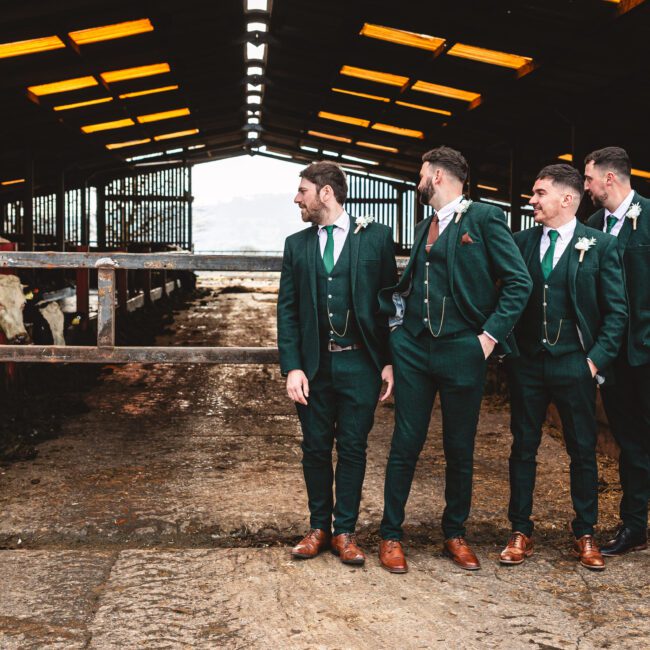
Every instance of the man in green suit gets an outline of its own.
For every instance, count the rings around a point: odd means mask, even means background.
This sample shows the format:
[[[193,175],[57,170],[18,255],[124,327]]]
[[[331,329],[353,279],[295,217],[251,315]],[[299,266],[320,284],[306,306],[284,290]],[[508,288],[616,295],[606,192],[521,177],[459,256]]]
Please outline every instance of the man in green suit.
[[[613,434],[620,448],[619,466],[620,480],[623,494],[620,506],[621,524],[614,538],[601,547],[603,555],[618,555],[647,548],[648,504],[650,497],[650,276],[650,201],[632,190],[630,182],[631,167],[627,152],[619,147],[607,147],[590,153],[585,160],[585,188],[598,210],[588,221],[590,227],[615,235],[624,266],[626,287],[629,304],[629,323],[620,353],[613,366],[614,381],[601,386],[601,396]]]
[[[437,212],[417,226],[409,262],[399,283],[380,292],[381,310],[392,318],[390,341],[394,364],[396,420],[386,474],[384,516],[381,524],[380,563],[392,573],[404,573],[407,569],[401,542],[405,508],[418,458],[425,441],[435,397],[440,394],[443,423],[443,441],[446,463],[445,509],[443,514],[444,552],[458,565],[467,570],[480,569],[479,561],[465,541],[465,522],[470,512],[474,443],[485,379],[486,360],[498,343],[501,353],[510,352],[510,334],[528,298],[531,282],[502,211],[497,207],[467,200],[461,194],[468,174],[467,162],[459,152],[447,147],[439,147],[424,154],[418,187],[422,203],[432,206]]]
[[[598,470],[596,460],[597,424],[595,414],[596,382],[604,379],[604,370],[613,363],[619,350],[626,322],[627,312],[622,270],[615,239],[601,232],[587,227],[577,221],[575,214],[583,193],[583,181],[578,171],[565,163],[544,167],[537,176],[531,201],[537,226],[514,235],[533,280],[533,290],[525,310],[514,329],[520,356],[506,360],[510,390],[512,446],[509,464],[511,493],[508,514],[513,532],[500,557],[501,564],[520,564],[533,553],[531,514],[536,473],[536,457],[548,406],[552,401],[559,411],[567,451],[570,457],[570,485],[575,517],[571,525],[575,538],[573,553],[586,568],[605,569],[604,561],[594,541],[593,534],[597,518],[598,494]]]
[[[330,547],[345,564],[363,564],[365,557],[354,537],[366,464],[366,447],[383,379],[388,386],[380,399],[385,400],[392,392],[393,376],[389,355],[387,318],[379,314],[377,296],[380,288],[394,283],[397,277],[392,232],[387,226],[372,222],[371,217],[362,217],[353,222],[343,207],[347,194],[347,184],[344,172],[335,163],[319,162],[310,165],[300,173],[301,181],[294,201],[300,206],[303,221],[313,226],[286,238],[278,300],[277,322],[281,372],[287,377],[287,393],[296,403],[303,434],[303,468],[310,510],[310,531],[292,551],[293,557],[307,559]],[[335,440],[337,453],[336,472],[332,466],[332,451]],[[333,481],[336,495],[333,499]]]

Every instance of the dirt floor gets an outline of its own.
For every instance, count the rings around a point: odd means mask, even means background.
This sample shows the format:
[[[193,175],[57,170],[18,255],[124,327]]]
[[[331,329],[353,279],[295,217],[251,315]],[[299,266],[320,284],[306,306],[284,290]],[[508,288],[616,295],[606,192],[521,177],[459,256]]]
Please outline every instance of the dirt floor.
[[[369,459],[358,535],[369,556],[365,568],[347,568],[329,553],[307,562],[292,561],[287,548],[306,531],[308,517],[300,461],[300,429],[277,366],[106,366],[92,386],[63,388],[56,398],[86,405],[61,421],[59,436],[38,444],[36,457],[0,466],[0,648],[465,648],[647,648],[650,644],[650,551],[609,560],[606,572],[594,573],[580,567],[570,555],[568,460],[561,441],[550,430],[540,451],[536,502],[536,554],[522,566],[505,568],[497,564],[498,552],[507,538],[508,456],[510,442],[507,405],[495,397],[485,399],[477,441],[474,503],[467,536],[483,562],[483,570],[468,574],[440,556],[443,470],[439,411],[434,412],[429,438],[419,464],[407,514],[410,573],[401,577],[382,571],[376,559],[377,530],[381,516],[383,477],[392,428],[393,404],[379,406],[369,446]],[[176,313],[168,333],[157,339],[164,345],[274,345],[277,280],[203,277],[199,281],[206,294],[194,300],[189,310]],[[602,457],[600,539],[614,529],[619,495],[615,463]]]

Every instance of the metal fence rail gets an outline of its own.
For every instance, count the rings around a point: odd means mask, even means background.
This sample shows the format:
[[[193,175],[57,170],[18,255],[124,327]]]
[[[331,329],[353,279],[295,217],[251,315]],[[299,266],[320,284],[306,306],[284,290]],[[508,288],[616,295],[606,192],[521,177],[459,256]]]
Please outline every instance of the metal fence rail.
[[[97,269],[98,281],[97,346],[13,345],[0,345],[0,362],[146,363],[266,364],[279,362],[277,347],[185,347],[115,346],[116,285],[114,271],[124,269],[196,271],[276,272],[281,270],[282,256],[224,255],[177,253],[115,253],[108,256],[104,253],[26,252],[0,252],[0,268],[39,268],[44,269],[77,268]],[[398,260],[398,267],[403,268],[407,260]]]

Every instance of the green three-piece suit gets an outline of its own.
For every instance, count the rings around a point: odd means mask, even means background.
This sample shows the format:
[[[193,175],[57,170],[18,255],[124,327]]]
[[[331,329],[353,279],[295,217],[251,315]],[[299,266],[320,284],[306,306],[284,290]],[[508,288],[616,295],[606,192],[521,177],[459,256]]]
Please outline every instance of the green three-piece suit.
[[[386,473],[384,514],[380,534],[385,539],[401,539],[405,509],[418,457],[425,441],[435,396],[440,394],[443,423],[443,443],[446,462],[445,510],[441,521],[445,538],[464,535],[471,502],[474,441],[484,386],[486,363],[478,335],[485,331],[498,341],[498,349],[507,354],[513,344],[511,332],[526,303],[531,287],[529,275],[501,210],[488,204],[472,203],[466,212],[452,218],[428,253],[424,247],[432,217],[417,226],[409,262],[399,284],[380,291],[380,304],[383,313],[391,317],[392,330],[390,339],[395,376],[395,426]]]
[[[314,226],[288,237],[285,246],[278,301],[278,343],[282,375],[294,369],[302,369],[309,380],[308,406],[296,404],[303,434],[303,468],[308,495],[311,527],[330,531],[334,517],[334,535],[354,532],[357,519],[365,471],[367,438],[372,426],[380,390],[382,368],[390,363],[387,318],[379,314],[377,296],[382,287],[393,285],[397,279],[392,232],[387,226],[371,223],[356,233],[352,224],[334,267],[328,273],[319,247],[318,227]],[[335,441],[337,452],[336,476],[332,466],[332,450]],[[333,345],[351,349],[330,352]],[[336,499],[332,496],[334,478]]]
[[[573,236],[548,276],[544,275],[539,253],[544,227],[537,226],[514,235],[533,281],[533,291],[525,309],[514,330],[520,355],[506,359],[509,380],[513,442],[509,464],[511,493],[508,515],[513,529],[530,536],[533,529],[531,519],[536,469],[536,456],[549,403],[555,403],[561,418],[566,447],[570,457],[570,484],[575,516],[572,526],[576,538],[592,533],[597,520],[598,476],[595,451],[597,434],[595,411],[596,378],[592,378],[587,358],[595,364],[602,379],[618,353],[627,317],[627,312],[621,265],[615,241],[611,236],[576,223]],[[580,239],[590,240],[589,248],[583,254],[575,247]]]
[[[620,507],[620,517],[626,527],[645,536],[648,524],[648,502],[650,498],[650,201],[635,192],[631,205],[638,203],[641,209],[634,229],[633,220],[627,217],[617,236],[618,250],[623,259],[626,289],[629,306],[629,323],[624,336],[621,351],[613,365],[613,381],[605,383],[601,388],[602,398],[612,431],[620,447],[619,470],[623,495]],[[603,230],[605,213],[602,208],[589,218],[588,225],[599,230]]]

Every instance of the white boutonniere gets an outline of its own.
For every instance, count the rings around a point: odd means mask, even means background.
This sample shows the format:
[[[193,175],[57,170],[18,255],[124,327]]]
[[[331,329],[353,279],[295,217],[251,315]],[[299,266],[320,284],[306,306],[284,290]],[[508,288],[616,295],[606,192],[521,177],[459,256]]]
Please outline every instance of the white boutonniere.
[[[591,247],[596,245],[597,240],[594,238],[580,237],[575,245],[575,249],[580,251],[579,263],[582,262],[586,251],[588,251]]]
[[[642,210],[641,211],[641,206],[639,202],[631,204],[631,205],[625,215],[626,217],[631,219],[633,224],[633,230],[637,230],[637,219],[640,215]]]
[[[458,206],[455,213],[456,215],[455,219],[455,223],[459,222],[462,216],[469,208],[473,202],[471,199],[463,199]]]
[[[365,229],[368,225],[374,221],[374,217],[370,215],[366,215],[364,216],[360,216],[356,218],[355,222],[357,226],[353,234],[357,234],[362,228]]]

